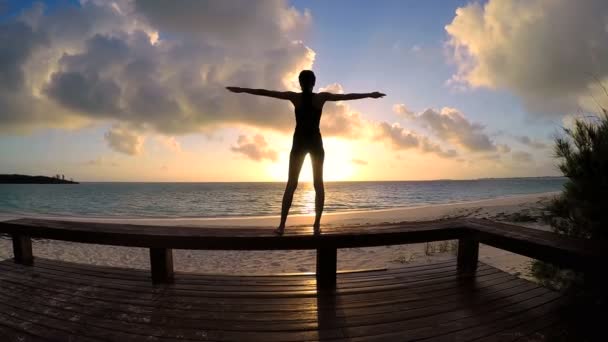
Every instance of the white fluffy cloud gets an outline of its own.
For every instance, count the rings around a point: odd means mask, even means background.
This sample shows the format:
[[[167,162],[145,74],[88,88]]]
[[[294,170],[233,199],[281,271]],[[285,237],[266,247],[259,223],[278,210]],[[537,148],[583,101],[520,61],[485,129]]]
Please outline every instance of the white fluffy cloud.
[[[527,1],[489,0],[485,5],[475,2],[458,9],[452,22],[445,27],[449,37],[448,45],[459,70],[451,81],[475,87],[486,87],[496,89],[505,89],[521,97],[528,108],[535,113],[557,113],[561,115],[579,108],[596,111],[598,107],[590,95],[603,104],[608,103],[608,98],[603,94],[594,77],[604,82],[608,81],[608,1],[602,0],[531,0]]]
[[[392,124],[392,125],[386,122],[380,122],[377,127],[377,133],[376,137],[389,143],[394,150],[416,149],[419,151],[426,153],[432,153],[444,158],[450,158],[455,157],[459,154],[453,149],[447,150],[442,149],[441,146],[433,142],[427,137],[408,130],[396,123]]]
[[[323,109],[323,116],[321,122],[321,130],[324,136],[340,136],[350,138],[358,138],[362,136],[366,127],[369,127],[370,123],[363,118],[361,114],[355,111],[344,101],[338,102],[326,102]],[[340,94],[344,93],[343,87],[338,82],[324,87],[319,88],[319,92],[328,92]]]
[[[293,88],[298,70],[312,67],[315,53],[299,40],[306,32],[311,17],[290,7],[285,0],[254,1],[234,0],[213,1],[183,0],[169,2],[121,0],[117,1],[82,1],[80,6],[64,6],[46,12],[42,5],[34,5],[21,15],[0,26],[0,44],[2,51],[0,63],[0,125],[3,130],[30,130],[36,127],[67,127],[89,122],[109,121],[131,129],[130,136],[150,132],[172,135],[194,132],[210,127],[235,123],[281,130],[290,129],[293,120],[289,114],[292,110],[288,103],[249,96],[231,94],[223,88],[228,85],[283,89]],[[113,140],[117,132],[108,132]]]
[[[439,111],[432,109],[427,109],[417,114],[411,111],[403,104],[397,104],[393,106],[393,110],[406,118],[411,122],[415,122],[420,124],[426,128],[432,133],[442,140],[459,146],[474,152],[482,152],[493,151],[497,149],[496,145],[492,140],[484,131],[485,127],[478,123],[472,122],[466,118],[464,114],[458,110],[453,108],[445,107]]]
[[[261,161],[265,160],[276,161],[278,158],[278,153],[274,150],[269,147],[267,142],[263,136],[258,134],[251,138],[241,134],[238,138],[236,146],[232,146],[231,149],[233,152],[242,154],[251,159],[255,161]]]
[[[407,117],[409,117],[413,115],[414,113],[404,104],[394,104],[392,108],[395,113],[402,116]]]

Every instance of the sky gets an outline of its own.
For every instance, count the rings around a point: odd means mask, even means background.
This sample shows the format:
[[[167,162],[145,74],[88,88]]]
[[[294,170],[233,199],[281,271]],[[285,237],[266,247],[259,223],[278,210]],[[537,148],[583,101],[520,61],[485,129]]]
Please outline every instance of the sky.
[[[459,179],[559,175],[552,151],[553,139],[577,117],[589,117],[608,104],[608,96],[600,85],[608,83],[608,2],[601,0],[458,1],[448,0],[403,1],[325,0],[208,1],[198,0],[60,0],[44,2],[0,0],[0,173],[48,175],[60,174],[82,181],[285,181],[294,125],[293,107],[287,101],[230,93],[223,87],[232,86],[298,91],[297,76],[300,70],[313,69],[317,76],[317,91],[346,92],[384,92],[387,97],[325,104],[321,126],[326,154],[324,177],[329,181]],[[300,179],[310,181],[312,173],[308,157]]]

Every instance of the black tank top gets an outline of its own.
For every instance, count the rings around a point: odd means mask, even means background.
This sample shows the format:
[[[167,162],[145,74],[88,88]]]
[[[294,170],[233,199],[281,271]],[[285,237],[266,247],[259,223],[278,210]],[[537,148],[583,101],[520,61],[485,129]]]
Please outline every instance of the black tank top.
[[[295,135],[300,136],[306,136],[311,137],[320,134],[320,129],[319,129],[321,114],[321,109],[313,107],[313,93],[301,92],[301,100],[299,106],[295,107],[296,123]]]

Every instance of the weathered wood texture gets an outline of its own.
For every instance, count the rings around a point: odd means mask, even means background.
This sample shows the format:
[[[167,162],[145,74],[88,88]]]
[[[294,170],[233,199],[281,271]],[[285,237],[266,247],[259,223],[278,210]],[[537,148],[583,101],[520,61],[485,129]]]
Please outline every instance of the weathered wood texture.
[[[14,259],[15,262],[26,265],[33,265],[33,259],[32,242],[30,237],[18,234],[12,234],[12,239]]]
[[[201,227],[152,226],[29,219],[19,219],[0,223],[0,232],[25,236],[89,243],[152,248],[182,249],[250,250],[313,249],[364,247],[469,238],[475,237],[479,242],[534,258],[573,268],[592,269],[608,263],[608,246],[604,243],[568,238],[550,232],[478,219],[455,219],[420,222],[407,222],[387,224],[325,227],[321,235],[313,235],[310,228],[289,228],[284,236],[276,236],[270,226],[263,230],[258,227],[245,228]],[[471,259],[474,254],[467,254]]]
[[[176,273],[174,284],[159,287],[149,283],[147,271],[84,265],[37,258],[36,266],[32,267],[17,264],[7,260],[0,262],[0,334],[6,341],[182,341],[378,341],[441,340],[468,341],[482,339],[489,341],[539,340],[554,327],[568,329],[568,298],[484,264],[479,264],[475,276],[466,276],[458,272],[455,260],[379,271],[339,273],[335,292],[317,292],[315,275],[237,276]]]
[[[465,221],[459,220],[451,220],[374,225],[325,227],[321,235],[312,235],[312,229],[299,227],[295,228],[289,227],[284,236],[276,236],[271,226],[264,229],[260,227],[204,227],[192,227],[116,224],[92,222],[62,221],[37,219],[19,219],[10,221],[0,222],[0,233],[16,233],[38,238],[43,238],[88,243],[153,248],[235,250],[310,249],[317,249],[325,247],[340,248],[360,247],[454,239],[460,237],[469,232],[464,225]]]

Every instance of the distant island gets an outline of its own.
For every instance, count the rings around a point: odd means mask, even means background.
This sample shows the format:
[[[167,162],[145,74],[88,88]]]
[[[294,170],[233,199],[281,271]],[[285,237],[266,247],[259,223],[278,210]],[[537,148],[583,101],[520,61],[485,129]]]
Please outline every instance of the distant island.
[[[66,180],[63,175],[56,175],[52,177],[42,176],[34,176],[14,174],[9,175],[5,174],[0,174],[0,184],[77,184],[79,183],[72,180]]]

